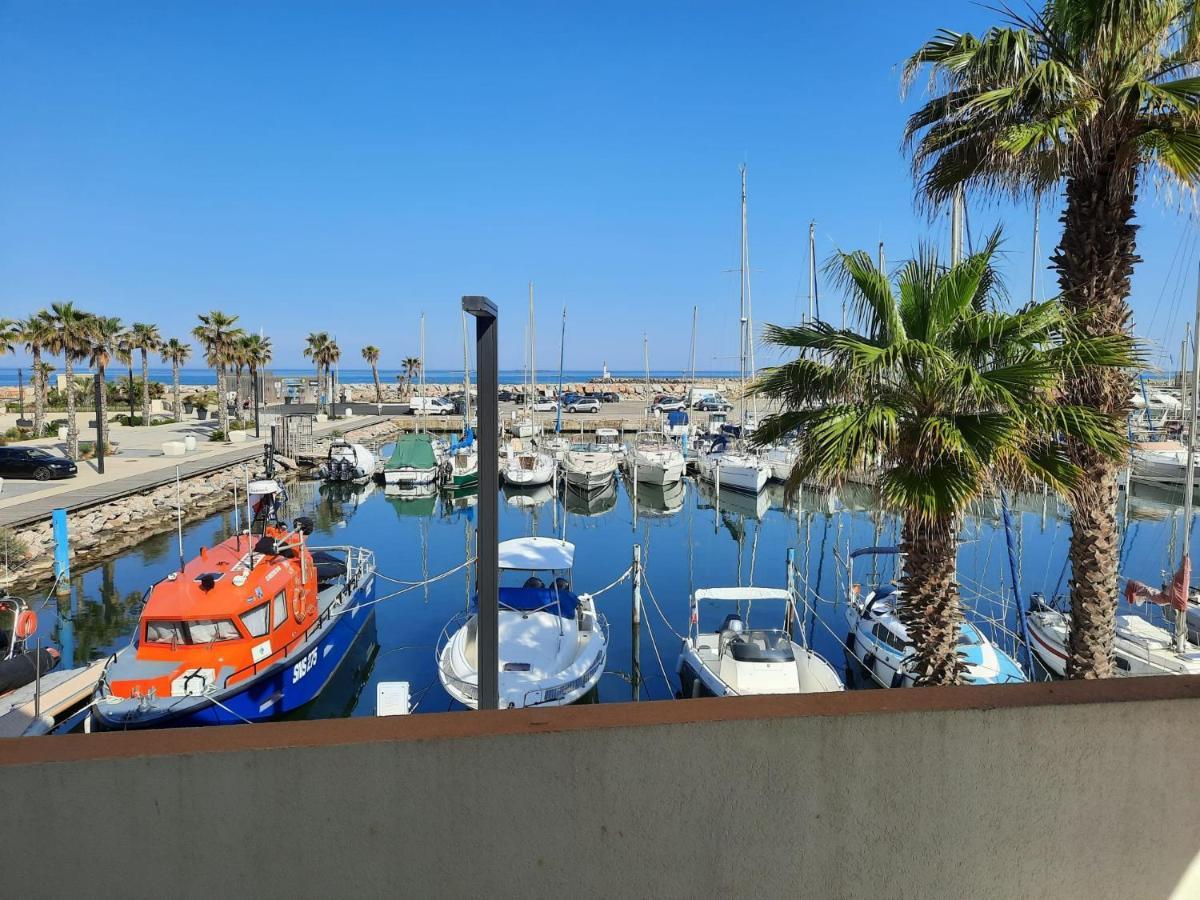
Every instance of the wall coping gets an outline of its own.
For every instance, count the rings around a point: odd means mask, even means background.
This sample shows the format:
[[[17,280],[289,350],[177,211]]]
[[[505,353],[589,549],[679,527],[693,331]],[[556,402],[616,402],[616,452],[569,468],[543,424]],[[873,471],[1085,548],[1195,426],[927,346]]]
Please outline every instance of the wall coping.
[[[66,735],[0,740],[0,767],[48,763],[66,763],[113,759],[362,744],[544,734],[596,729],[728,722],[765,719],[998,710],[1092,704],[1200,699],[1200,675],[1135,677],[1100,680],[1044,682],[1016,685],[939,687],[849,691],[834,693],[611,703],[552,708],[480,712],[463,711],[387,717],[363,717],[207,727]]]

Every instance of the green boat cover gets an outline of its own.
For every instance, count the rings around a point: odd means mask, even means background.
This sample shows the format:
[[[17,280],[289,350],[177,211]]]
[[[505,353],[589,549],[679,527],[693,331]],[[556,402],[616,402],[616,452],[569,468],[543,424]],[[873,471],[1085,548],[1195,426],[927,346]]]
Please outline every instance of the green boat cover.
[[[410,468],[424,470],[433,469],[437,465],[431,438],[428,434],[408,434],[400,437],[391,456],[386,464],[385,469],[391,469]]]

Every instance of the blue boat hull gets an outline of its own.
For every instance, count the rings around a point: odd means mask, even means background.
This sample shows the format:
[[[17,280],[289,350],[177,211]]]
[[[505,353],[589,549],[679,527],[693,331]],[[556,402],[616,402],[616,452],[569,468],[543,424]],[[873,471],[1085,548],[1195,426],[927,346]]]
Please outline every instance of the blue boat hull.
[[[92,709],[97,726],[106,730],[128,730],[144,728],[185,727],[254,723],[274,720],[287,715],[314,701],[333,677],[366,627],[374,622],[375,606],[361,606],[375,599],[375,579],[372,574],[346,604],[346,610],[334,619],[333,623],[287,661],[272,667],[230,690],[217,695],[216,702],[202,696],[179,712],[166,711],[139,716],[130,714],[136,707],[136,701],[109,706],[100,702]]]

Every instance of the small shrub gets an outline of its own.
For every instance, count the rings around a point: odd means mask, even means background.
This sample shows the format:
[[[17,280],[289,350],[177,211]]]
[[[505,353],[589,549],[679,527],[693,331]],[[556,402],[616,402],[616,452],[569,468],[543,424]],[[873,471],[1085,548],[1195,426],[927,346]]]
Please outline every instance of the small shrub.
[[[29,555],[28,545],[10,528],[0,528],[0,564],[15,568],[25,561]]]
[[[226,440],[225,432],[220,429],[216,429],[209,435],[209,442],[216,442]]]

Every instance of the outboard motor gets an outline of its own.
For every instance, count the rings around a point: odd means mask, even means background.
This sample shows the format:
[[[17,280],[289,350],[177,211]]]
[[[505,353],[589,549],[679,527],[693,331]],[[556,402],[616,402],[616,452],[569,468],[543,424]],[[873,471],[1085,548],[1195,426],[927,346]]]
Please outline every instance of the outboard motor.
[[[745,625],[744,621],[739,614],[733,613],[727,615],[720,629],[721,633],[729,632],[732,634],[739,634],[745,631]]]

